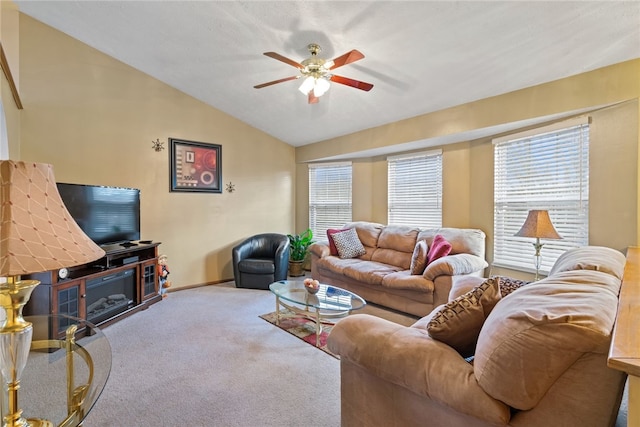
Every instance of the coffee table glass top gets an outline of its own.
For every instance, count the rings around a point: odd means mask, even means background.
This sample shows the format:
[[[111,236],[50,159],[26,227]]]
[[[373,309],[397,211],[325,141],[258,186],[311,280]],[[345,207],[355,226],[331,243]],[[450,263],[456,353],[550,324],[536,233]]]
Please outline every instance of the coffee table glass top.
[[[111,370],[112,354],[108,339],[97,327],[83,320],[63,315],[24,316],[33,326],[33,338],[27,363],[21,379],[19,394],[20,406],[26,418],[44,418],[59,427],[67,427],[81,425],[82,421],[92,408],[103,391]],[[78,333],[73,344],[68,347],[73,351],[68,351],[64,340],[52,338],[52,334],[59,330],[61,325],[77,327]],[[70,388],[73,398],[70,404]]]
[[[360,309],[366,305],[366,301],[358,295],[344,289],[330,285],[324,284],[320,284],[319,291],[315,294],[310,293],[304,288],[303,281],[289,280],[283,280],[271,284],[270,289],[275,295],[284,300],[294,303],[317,309],[321,311],[332,311],[339,312],[350,311]]]

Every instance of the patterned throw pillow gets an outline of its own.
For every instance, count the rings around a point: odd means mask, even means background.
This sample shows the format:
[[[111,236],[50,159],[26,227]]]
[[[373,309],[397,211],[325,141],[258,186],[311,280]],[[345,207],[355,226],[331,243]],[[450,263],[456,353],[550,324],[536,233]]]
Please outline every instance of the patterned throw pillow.
[[[333,240],[338,252],[339,257],[344,259],[347,258],[355,258],[365,254],[366,250],[359,239],[355,229],[350,229],[333,234]]]
[[[330,254],[334,256],[338,255],[338,253],[337,249],[333,240],[333,234],[340,232],[342,232],[347,230],[349,229],[328,229],[326,233],[327,233],[327,236],[329,244],[330,250]]]
[[[506,297],[508,295],[521,287],[530,283],[529,281],[525,281],[504,276],[492,276],[499,281],[499,285],[500,291],[502,298]]]
[[[421,240],[416,243],[412,256],[410,268],[412,275],[421,275],[423,274],[427,264],[427,260],[428,246],[425,240]]]
[[[491,277],[475,288],[442,306],[427,325],[427,331],[431,337],[448,345],[455,349],[465,358],[473,355],[479,334],[486,318],[497,303],[501,298],[498,279]]]
[[[448,255],[451,252],[452,246],[442,235],[437,234],[434,237],[430,248],[429,249],[427,257],[427,265],[435,260]]]

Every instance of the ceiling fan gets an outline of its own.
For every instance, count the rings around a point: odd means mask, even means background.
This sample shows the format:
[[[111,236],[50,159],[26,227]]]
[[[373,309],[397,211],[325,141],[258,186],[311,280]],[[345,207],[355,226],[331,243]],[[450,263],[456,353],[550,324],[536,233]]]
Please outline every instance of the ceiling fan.
[[[366,91],[373,89],[372,84],[332,74],[331,71],[337,68],[364,58],[363,54],[357,50],[352,50],[332,60],[326,60],[317,56],[321,49],[319,45],[314,43],[307,45],[312,56],[299,63],[274,52],[265,52],[264,55],[280,61],[299,69],[300,73],[299,75],[289,77],[253,86],[258,89],[279,83],[302,78],[304,79],[299,89],[303,93],[308,96],[308,101],[310,104],[317,103],[319,99],[330,87],[330,82],[334,82]]]

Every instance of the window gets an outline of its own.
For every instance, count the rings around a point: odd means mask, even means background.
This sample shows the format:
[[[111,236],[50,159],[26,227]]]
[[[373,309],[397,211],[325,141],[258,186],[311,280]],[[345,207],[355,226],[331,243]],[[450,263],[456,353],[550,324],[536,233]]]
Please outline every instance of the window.
[[[588,245],[589,181],[589,126],[587,116],[579,119],[559,123],[552,126],[494,140],[494,265],[526,271],[534,271],[534,239],[514,236],[519,230],[531,209],[548,210],[552,223],[563,240],[541,240],[544,246],[541,252],[541,272],[547,274],[559,255],[571,248]]]
[[[326,235],[326,229],[340,227],[352,220],[352,166],[350,162],[309,165],[309,226],[316,238]]]
[[[442,150],[432,151],[398,156],[388,157],[388,223],[425,228],[437,228],[442,226]]]

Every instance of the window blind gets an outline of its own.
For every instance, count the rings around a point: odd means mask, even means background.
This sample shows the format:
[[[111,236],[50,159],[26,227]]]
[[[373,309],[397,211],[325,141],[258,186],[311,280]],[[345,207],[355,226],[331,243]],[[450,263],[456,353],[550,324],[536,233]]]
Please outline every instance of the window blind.
[[[541,273],[547,274],[559,256],[568,249],[588,244],[589,184],[589,129],[588,118],[584,117],[570,122],[563,122],[552,127],[494,140],[494,265],[526,271],[534,271],[535,252],[532,238],[514,237],[527,217],[529,210],[536,209],[548,210],[552,223],[563,240],[541,240],[544,246],[541,252]]]
[[[393,224],[427,228],[436,228],[442,226],[442,150],[436,150],[427,152],[415,153],[408,155],[388,157],[388,223]]]
[[[309,165],[309,225],[316,239],[322,239],[326,234],[326,229],[340,227],[352,220],[352,162],[341,162],[339,163]]]

